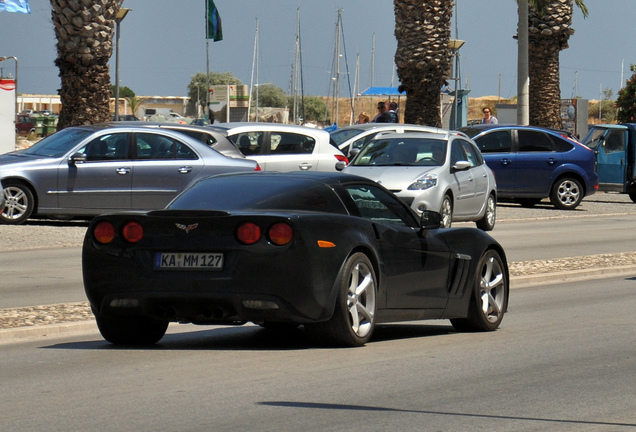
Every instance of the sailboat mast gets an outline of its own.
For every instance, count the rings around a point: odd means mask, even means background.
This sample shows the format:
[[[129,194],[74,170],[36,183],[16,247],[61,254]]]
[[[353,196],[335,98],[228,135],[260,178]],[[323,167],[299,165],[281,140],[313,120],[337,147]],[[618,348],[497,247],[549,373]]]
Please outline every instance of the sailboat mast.
[[[254,85],[254,78],[255,70],[258,66],[258,43],[259,31],[258,18],[256,18],[256,25],[254,45],[253,58],[251,75],[250,84],[250,93],[248,101],[248,117],[247,121],[250,121],[250,116],[252,100]],[[256,100],[255,121],[258,121],[258,81],[257,79],[256,96]]]

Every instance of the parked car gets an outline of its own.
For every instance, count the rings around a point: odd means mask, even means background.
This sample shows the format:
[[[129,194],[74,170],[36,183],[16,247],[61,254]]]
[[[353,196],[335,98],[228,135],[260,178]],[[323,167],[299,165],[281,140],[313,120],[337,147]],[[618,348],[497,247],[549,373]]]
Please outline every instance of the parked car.
[[[474,142],[461,133],[437,129],[431,132],[388,133],[378,135],[368,143],[342,172],[363,176],[378,182],[394,193],[419,213],[428,210],[441,212],[444,227],[449,228],[453,221],[476,221],[479,228],[488,231],[494,228],[496,220],[497,187],[492,173],[485,163]]]
[[[228,137],[247,158],[256,160],[264,171],[279,171],[283,172],[296,171],[336,171],[336,162],[341,161],[348,163],[347,157],[329,142],[329,134],[324,130],[292,125],[273,123],[216,123],[207,127],[213,129],[226,131]]]
[[[308,333],[339,345],[360,346],[370,340],[376,323],[446,318],[459,331],[491,331],[498,328],[508,307],[509,277],[505,252],[493,238],[475,228],[440,229],[440,214],[424,211],[420,219],[406,204],[377,183],[364,178],[338,173],[288,173],[230,174],[202,179],[180,194],[166,209],[144,213],[121,213],[97,216],[88,227],[83,246],[82,266],[85,291],[103,338],[114,344],[142,345],[155,343],[163,337],[169,322],[204,324],[242,324],[250,322],[275,329],[303,325]]]
[[[495,174],[499,198],[509,198],[529,207],[536,205],[544,198],[549,197],[552,204],[557,208],[567,210],[575,209],[581,202],[584,197],[594,194],[598,187],[598,177],[594,170],[594,153],[566,132],[531,126],[499,125],[475,125],[458,129],[474,139],[489,166]]]
[[[433,132],[437,129],[427,126],[406,124],[388,123],[368,123],[364,124],[358,124],[339,128],[330,132],[330,142],[337,147],[346,155],[351,159],[359,151],[380,132],[394,132],[398,133],[409,132]]]
[[[17,116],[16,123],[16,133],[23,135],[36,134],[36,120],[29,115],[21,114]]]
[[[148,127],[152,127],[171,130],[179,132],[189,136],[205,144],[226,156],[236,158],[245,159],[245,157],[231,141],[227,137],[226,131],[213,129],[195,125],[187,125],[176,123],[139,122],[131,124],[130,126]]]
[[[103,124],[67,128],[40,141],[27,149],[0,155],[0,172],[6,203],[0,217],[0,222],[19,225],[32,216],[91,216],[115,210],[146,210],[163,208],[192,181],[203,176],[236,171],[252,171],[260,169],[255,161],[227,157],[204,144],[181,133],[165,129]]]
[[[624,193],[628,194],[632,201],[636,203],[636,124],[605,124],[591,126],[582,143],[594,151],[596,159],[596,171],[599,177],[599,190]]]

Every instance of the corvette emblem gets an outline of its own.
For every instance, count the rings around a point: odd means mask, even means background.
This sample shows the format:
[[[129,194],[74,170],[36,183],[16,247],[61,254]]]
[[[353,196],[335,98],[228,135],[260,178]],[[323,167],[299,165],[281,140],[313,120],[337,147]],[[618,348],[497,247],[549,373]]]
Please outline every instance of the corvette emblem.
[[[176,223],[175,222],[176,227],[183,230],[187,233],[190,233],[188,232],[195,229],[198,227],[198,223],[194,224],[187,225]]]

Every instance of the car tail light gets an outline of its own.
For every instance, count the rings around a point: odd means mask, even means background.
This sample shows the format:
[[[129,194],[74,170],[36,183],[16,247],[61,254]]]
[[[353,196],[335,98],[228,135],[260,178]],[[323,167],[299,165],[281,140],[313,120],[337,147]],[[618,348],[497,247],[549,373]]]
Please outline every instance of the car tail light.
[[[261,231],[258,225],[251,222],[245,222],[238,227],[236,235],[238,240],[243,244],[250,245],[256,243],[261,237]]]
[[[115,235],[115,228],[110,222],[106,221],[102,221],[97,224],[93,230],[93,236],[99,243],[106,244],[110,243],[114,239]]]
[[[275,224],[270,227],[268,232],[268,236],[271,242],[277,245],[282,246],[290,243],[293,237],[293,229],[289,224],[281,222]]]
[[[143,236],[143,228],[139,223],[135,222],[128,222],[124,227],[122,231],[122,236],[123,234],[124,239],[130,243],[135,243],[141,240]]]
[[[334,154],[336,155],[334,155],[338,161],[340,161],[345,162],[348,166],[349,162],[349,161],[347,157],[343,155]]]

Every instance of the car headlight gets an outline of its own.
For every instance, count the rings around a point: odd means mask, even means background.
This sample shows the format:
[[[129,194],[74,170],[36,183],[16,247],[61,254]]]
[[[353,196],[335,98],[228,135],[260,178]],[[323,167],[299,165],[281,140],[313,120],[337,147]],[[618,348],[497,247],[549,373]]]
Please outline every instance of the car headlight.
[[[424,190],[436,186],[438,177],[436,174],[427,174],[416,181],[410,185],[409,184],[408,190]]]

